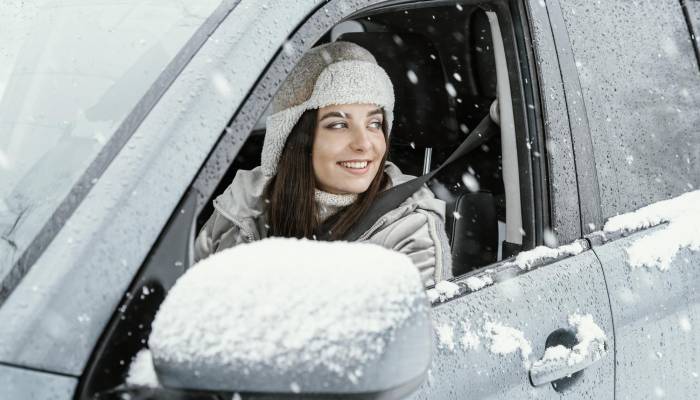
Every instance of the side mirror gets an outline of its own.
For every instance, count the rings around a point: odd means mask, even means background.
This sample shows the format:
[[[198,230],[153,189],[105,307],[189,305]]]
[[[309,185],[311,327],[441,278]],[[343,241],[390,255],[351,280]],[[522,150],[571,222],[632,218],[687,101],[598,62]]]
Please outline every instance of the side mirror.
[[[197,264],[179,279],[164,301],[153,323],[149,344],[159,381],[168,389],[201,390],[296,398],[306,396],[399,399],[413,392],[425,379],[430,362],[433,344],[430,308],[418,271],[407,256],[371,244],[315,241],[275,238],[238,246],[213,255]]]

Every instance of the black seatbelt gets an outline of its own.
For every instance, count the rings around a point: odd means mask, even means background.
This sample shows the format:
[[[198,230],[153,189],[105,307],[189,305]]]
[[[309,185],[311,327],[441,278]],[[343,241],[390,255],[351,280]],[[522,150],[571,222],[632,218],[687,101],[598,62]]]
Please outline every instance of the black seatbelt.
[[[386,190],[379,194],[378,198],[362,216],[344,236],[342,240],[351,241],[355,241],[375,224],[377,220],[390,211],[396,208],[431,179],[444,168],[462,156],[470,152],[488,140],[495,131],[496,126],[491,119],[490,115],[487,114],[476,127],[471,132],[459,147],[436,169],[426,174]],[[329,230],[325,229],[321,231],[325,233]]]

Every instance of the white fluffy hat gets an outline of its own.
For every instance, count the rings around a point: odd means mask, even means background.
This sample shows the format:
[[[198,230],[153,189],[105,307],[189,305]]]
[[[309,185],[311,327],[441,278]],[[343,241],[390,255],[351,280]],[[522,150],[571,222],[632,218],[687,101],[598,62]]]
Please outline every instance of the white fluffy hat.
[[[261,159],[262,172],[267,176],[274,176],[277,171],[277,166],[289,134],[304,112],[311,109],[316,109],[331,105],[350,104],[374,104],[384,108],[388,132],[393,120],[394,96],[393,86],[387,74],[377,63],[373,55],[365,49],[353,43],[338,41],[313,48],[305,54],[281,86],[273,101],[273,114],[268,117]]]

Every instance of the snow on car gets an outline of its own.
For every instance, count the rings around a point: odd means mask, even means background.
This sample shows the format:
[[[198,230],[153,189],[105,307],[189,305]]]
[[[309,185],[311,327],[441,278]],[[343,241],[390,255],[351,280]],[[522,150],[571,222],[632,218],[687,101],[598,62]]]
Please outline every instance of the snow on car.
[[[407,256],[372,244],[272,238],[221,251],[199,262],[180,278],[169,293],[156,316],[148,343],[160,381],[165,385],[185,388],[196,382],[198,388],[244,391],[284,392],[293,384],[306,390],[327,391],[344,387],[361,392],[381,389],[378,378],[387,372],[377,368],[392,367],[392,380],[397,384],[426,372],[421,365],[421,355],[431,346],[428,302],[418,271]],[[396,356],[404,360],[405,367],[394,365]],[[410,342],[413,350],[403,354]]]

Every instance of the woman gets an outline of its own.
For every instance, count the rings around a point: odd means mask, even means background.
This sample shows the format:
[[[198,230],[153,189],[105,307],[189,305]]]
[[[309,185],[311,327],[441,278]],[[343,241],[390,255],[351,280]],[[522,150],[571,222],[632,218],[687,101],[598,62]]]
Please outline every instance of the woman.
[[[250,171],[240,170],[227,190],[214,201],[215,211],[198,235],[195,245],[195,259],[199,260],[222,249],[272,236],[293,237],[314,239],[321,230],[328,230],[331,239],[341,238],[370,206],[381,191],[414,178],[402,174],[396,166],[386,161],[389,134],[393,117],[394,93],[390,78],[366,49],[352,43],[336,42],[312,48],[301,60],[281,87],[273,102],[273,114],[268,117],[261,166]],[[407,254],[419,270],[426,285],[451,277],[450,251],[443,227],[445,204],[434,196],[427,187],[423,187],[395,209],[385,215],[358,239]]]

